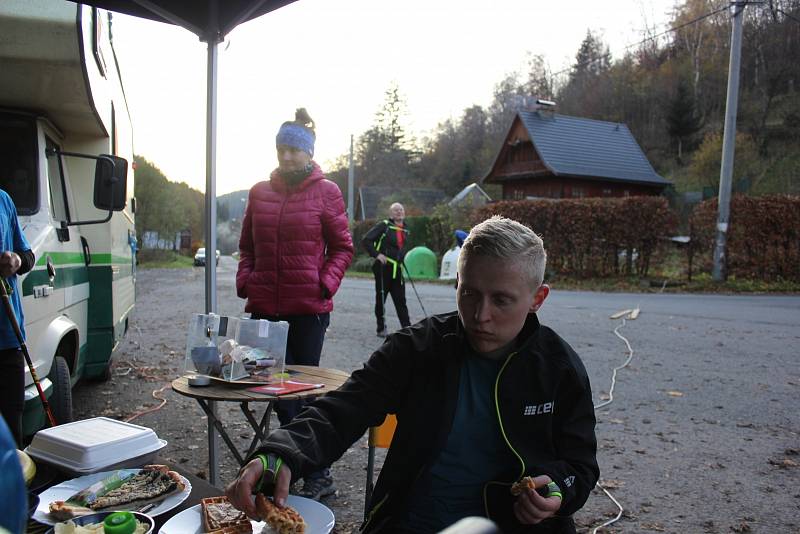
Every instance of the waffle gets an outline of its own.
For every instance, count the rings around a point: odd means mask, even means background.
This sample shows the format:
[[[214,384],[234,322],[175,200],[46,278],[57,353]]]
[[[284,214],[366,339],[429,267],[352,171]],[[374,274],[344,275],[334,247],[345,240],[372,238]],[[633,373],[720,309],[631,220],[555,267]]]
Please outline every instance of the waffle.
[[[244,513],[236,509],[225,496],[220,496],[201,499],[202,519],[204,532],[216,534],[227,534],[250,533],[252,532],[251,524]]]
[[[305,534],[306,523],[297,511],[289,505],[281,507],[274,504],[270,499],[259,493],[256,497],[256,508],[261,520],[265,521],[273,530],[279,534]]]
[[[205,533],[206,534],[252,534],[253,531],[251,523],[248,520],[247,524],[242,523],[236,526],[225,527]]]

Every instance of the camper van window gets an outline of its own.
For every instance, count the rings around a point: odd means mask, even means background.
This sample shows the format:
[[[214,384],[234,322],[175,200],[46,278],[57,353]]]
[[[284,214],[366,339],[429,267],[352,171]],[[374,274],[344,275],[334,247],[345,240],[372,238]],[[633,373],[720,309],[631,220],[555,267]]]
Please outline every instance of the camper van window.
[[[101,75],[106,76],[106,65],[104,57],[102,53],[102,45],[105,31],[103,27],[104,19],[100,17],[97,8],[92,8],[92,36],[93,54],[97,65]]]
[[[12,197],[17,208],[18,214],[22,216],[35,214],[38,210],[37,151],[37,142],[36,127],[34,121],[29,118],[11,114],[0,114],[0,187]]]
[[[65,199],[65,190],[61,175],[59,168],[59,160],[62,156],[54,154],[47,156],[47,176],[48,180],[51,212],[53,220],[58,221],[68,221],[68,208]],[[59,146],[48,137],[46,137],[48,153],[52,149],[58,150]]]

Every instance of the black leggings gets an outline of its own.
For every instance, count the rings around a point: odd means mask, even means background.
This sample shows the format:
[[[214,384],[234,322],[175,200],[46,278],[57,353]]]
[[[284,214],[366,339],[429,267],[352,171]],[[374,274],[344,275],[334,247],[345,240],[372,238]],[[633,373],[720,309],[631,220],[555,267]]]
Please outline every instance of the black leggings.
[[[252,313],[251,319],[266,319],[272,321],[287,321],[289,325],[285,363],[289,365],[298,365],[319,366],[324,337],[330,320],[330,314],[326,313],[306,315],[274,316]],[[303,401],[284,401],[276,404],[276,412],[281,424],[285,424],[291,421],[303,407]]]
[[[14,438],[19,448],[23,446],[22,425],[22,420],[24,409],[24,391],[25,369],[24,357],[21,350],[17,348],[0,350],[0,413],[9,427]]]
[[[376,291],[374,312],[376,317],[378,334],[382,332],[387,328],[385,313],[385,302],[390,294],[402,328],[410,325],[409,313],[406,302],[405,291],[405,285],[402,270],[402,265],[397,265],[396,273],[391,262],[384,265],[377,260],[373,264],[373,273],[375,280],[375,291]]]
[[[324,313],[307,315],[275,316],[252,313],[251,319],[264,319],[272,321],[286,321],[290,325],[288,333],[285,363],[289,365],[295,364],[300,365],[319,366],[324,337],[330,321],[330,313]],[[288,423],[302,410],[305,403],[302,399],[293,401],[284,401],[276,403],[275,411],[282,426]],[[305,478],[317,478],[329,475],[329,466],[323,466]]]

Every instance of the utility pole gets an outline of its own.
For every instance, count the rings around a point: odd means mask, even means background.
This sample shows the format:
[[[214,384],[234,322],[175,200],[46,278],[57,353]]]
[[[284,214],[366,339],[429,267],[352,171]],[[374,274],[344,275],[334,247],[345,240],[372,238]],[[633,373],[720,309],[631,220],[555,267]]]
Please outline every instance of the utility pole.
[[[718,214],[712,274],[713,280],[718,282],[723,281],[727,278],[726,265],[727,260],[726,247],[729,218],[730,203],[735,146],[741,52],[743,19],[746,2],[738,0],[731,2],[733,11],[732,15],[733,21],[730,51],[729,72],[723,141],[718,203]]]
[[[348,184],[348,219],[351,224],[354,220],[354,166],[353,143],[353,134],[351,134],[350,152],[349,159]]]

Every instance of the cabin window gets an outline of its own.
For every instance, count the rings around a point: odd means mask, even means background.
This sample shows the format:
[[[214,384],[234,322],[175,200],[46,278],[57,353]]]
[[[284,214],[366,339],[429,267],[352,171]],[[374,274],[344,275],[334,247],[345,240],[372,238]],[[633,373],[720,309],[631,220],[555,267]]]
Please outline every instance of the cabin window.
[[[102,76],[106,78],[106,64],[102,49],[102,44],[105,38],[105,34],[103,26],[103,21],[98,12],[98,8],[92,8],[92,46],[94,58],[98,68]]]
[[[516,140],[514,143],[510,144],[509,148],[506,153],[505,159],[506,163],[528,162],[537,160],[536,153],[531,142]]]
[[[630,191],[626,189],[623,192],[623,196],[625,197],[629,197],[630,195]]]
[[[524,197],[524,191],[519,189],[515,189],[513,192],[513,199],[516,200],[522,200]]]
[[[33,119],[9,114],[0,114],[0,187],[12,197],[19,215],[32,215],[39,211],[38,190],[37,139],[36,126]]]
[[[60,167],[63,163],[62,156],[56,154],[48,153],[52,150],[59,150],[60,148],[50,137],[46,138],[48,152],[47,163],[47,169],[49,192],[49,203],[53,221],[65,222],[69,220],[69,216],[66,198],[66,190],[62,176]]]
[[[604,188],[602,191],[602,195],[605,197],[609,197],[612,196],[612,190],[609,188]]]
[[[583,187],[572,186],[571,195],[574,198],[581,198],[585,197],[585,192]]]

